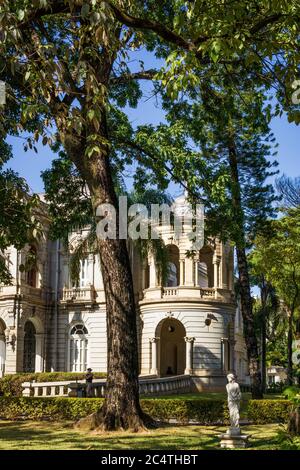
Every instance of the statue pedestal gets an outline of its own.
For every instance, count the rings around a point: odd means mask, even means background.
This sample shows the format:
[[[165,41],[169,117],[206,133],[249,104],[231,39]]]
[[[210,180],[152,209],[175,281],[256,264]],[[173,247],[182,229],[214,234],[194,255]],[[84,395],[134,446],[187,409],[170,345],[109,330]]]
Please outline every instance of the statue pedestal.
[[[245,448],[249,446],[248,440],[250,436],[245,434],[241,434],[240,428],[229,428],[226,433],[219,435],[220,443],[221,448],[227,448],[231,449],[238,448]]]

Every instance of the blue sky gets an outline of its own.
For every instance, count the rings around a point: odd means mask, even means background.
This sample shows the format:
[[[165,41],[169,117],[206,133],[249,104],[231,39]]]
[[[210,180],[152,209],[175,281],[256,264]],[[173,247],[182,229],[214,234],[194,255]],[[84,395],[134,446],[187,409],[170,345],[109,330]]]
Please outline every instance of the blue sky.
[[[9,162],[9,166],[26,179],[33,192],[43,192],[43,183],[40,174],[40,172],[50,167],[53,156],[49,148],[38,144],[38,155],[33,151],[24,152],[23,148],[24,140],[20,138],[8,138],[13,147],[14,158]],[[289,176],[300,176],[300,166],[299,162],[300,158],[300,138],[300,128],[297,126],[288,122],[285,116],[273,118],[271,126],[279,146],[277,159],[279,163],[279,168],[280,174],[284,173]],[[126,111],[134,127],[138,125],[147,123],[155,125],[164,120],[164,113],[157,104],[156,100],[152,95],[152,84],[143,80],[142,84],[143,96],[139,105],[136,109],[127,108]],[[151,53],[144,51],[138,51],[131,55],[130,68],[134,71],[140,68],[140,60],[143,60],[144,64],[145,70],[161,65],[162,61],[154,59]],[[175,189],[172,184],[171,193]]]
[[[38,155],[33,151],[24,152],[23,148],[24,140],[20,138],[10,137],[8,140],[13,147],[14,158],[9,162],[9,166],[25,178],[34,192],[43,192],[43,183],[40,175],[41,171],[50,167],[53,156],[49,148],[38,144]],[[273,119],[271,126],[277,141],[279,144],[277,160],[278,160],[280,173],[284,173],[289,176],[300,176],[300,127],[288,122],[285,116]],[[163,119],[163,114],[161,110],[156,107],[153,99],[148,100],[148,92],[143,98],[141,103],[137,109],[133,109],[128,110],[128,114],[134,125],[145,123],[151,123],[156,124]]]

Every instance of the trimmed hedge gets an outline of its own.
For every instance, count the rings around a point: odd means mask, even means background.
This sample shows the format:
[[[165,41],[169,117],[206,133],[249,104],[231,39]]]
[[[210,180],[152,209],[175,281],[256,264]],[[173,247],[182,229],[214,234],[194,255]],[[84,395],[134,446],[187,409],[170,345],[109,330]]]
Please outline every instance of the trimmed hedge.
[[[7,419],[25,419],[40,420],[44,419],[56,421],[63,420],[75,420],[88,415],[100,409],[104,400],[100,398],[91,398],[41,397],[0,397],[0,417]],[[205,424],[220,422],[220,423],[227,422],[228,414],[226,407],[226,402],[222,400],[177,400],[141,399],[141,405],[143,410],[154,418],[166,421],[166,420],[175,419],[183,423],[193,420]]]
[[[0,379],[0,395],[9,396],[22,397],[22,383],[31,381],[42,382],[46,382],[65,381],[70,380],[74,381],[76,380],[81,380],[85,378],[85,373],[56,372],[46,372],[42,373],[27,373],[9,374]],[[97,379],[105,377],[107,374],[94,372],[94,378]]]
[[[247,418],[255,424],[263,424],[279,422],[287,422],[292,405],[291,401],[287,400],[277,400],[249,400],[247,408]]]
[[[21,419],[41,420],[45,419],[54,421],[67,420],[77,420],[99,410],[103,402],[103,398],[88,398],[48,397],[0,397],[0,418],[9,419]],[[205,399],[201,400],[195,399],[178,400],[166,399],[146,399],[141,399],[141,405],[143,410],[157,420],[167,421],[175,418],[178,422],[185,423],[189,421],[195,421],[205,425],[215,423],[228,424],[228,417],[227,403],[225,400]],[[287,422],[292,404],[289,400],[249,400],[247,407],[247,416],[249,420],[255,424],[263,424],[277,422]]]
[[[164,399],[146,399],[141,400],[142,409],[151,416],[156,419],[166,421],[171,419],[175,419],[180,422],[183,423],[193,420],[202,424],[209,424],[218,422],[223,423],[227,422],[229,417],[226,400],[205,399],[201,400],[193,399],[180,400]]]

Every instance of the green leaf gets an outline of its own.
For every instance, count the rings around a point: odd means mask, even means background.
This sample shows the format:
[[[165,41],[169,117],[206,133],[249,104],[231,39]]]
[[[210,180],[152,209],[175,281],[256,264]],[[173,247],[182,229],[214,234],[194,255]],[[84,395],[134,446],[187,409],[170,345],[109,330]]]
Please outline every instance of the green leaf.
[[[90,7],[89,5],[85,3],[85,4],[82,5],[81,11],[81,15],[82,17],[86,17],[88,16],[90,11]]]
[[[25,11],[23,10],[19,10],[17,15],[19,20],[22,21],[24,19],[25,15]]]

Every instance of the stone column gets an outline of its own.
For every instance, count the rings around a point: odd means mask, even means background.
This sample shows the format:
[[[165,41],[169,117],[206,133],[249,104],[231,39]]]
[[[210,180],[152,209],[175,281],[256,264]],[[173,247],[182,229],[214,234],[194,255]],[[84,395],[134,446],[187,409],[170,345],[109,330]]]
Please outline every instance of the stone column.
[[[217,256],[215,252],[213,257],[214,275],[214,288],[218,288],[220,287],[219,276],[219,268],[220,260],[218,256]]]
[[[231,371],[236,371],[235,357],[234,350],[236,342],[235,340],[231,340],[229,343],[229,347],[230,353],[229,351],[230,361],[230,367]]]
[[[228,356],[228,352],[230,355],[229,348],[229,343],[228,338],[221,338],[221,368],[223,372],[228,372],[228,366],[227,362]]]
[[[6,350],[5,365],[5,373],[8,374],[12,374],[17,372],[17,345],[16,330],[14,329],[7,328],[5,331],[5,341],[6,345],[5,346]]]
[[[186,367],[184,373],[185,374],[192,374],[192,370],[193,354],[193,344],[195,340],[195,338],[193,337],[185,337],[186,347]]]
[[[179,263],[180,265],[180,277],[179,282],[180,286],[183,286],[185,283],[185,261],[184,259],[180,259]]]
[[[40,333],[35,335],[36,343],[36,347],[35,366],[35,372],[43,372],[44,367],[43,354],[43,348],[44,338],[44,334]]]
[[[194,263],[194,270],[195,282],[195,286],[199,286],[199,277],[198,264],[198,260],[195,260]]]
[[[151,288],[155,288],[156,286],[156,272],[155,263],[153,257],[151,257],[151,258],[149,261],[149,287]]]
[[[158,375],[157,355],[157,344],[158,338],[156,337],[150,339],[151,347],[151,361],[150,374],[157,375]]]
[[[194,265],[194,260],[191,258],[186,258],[185,261],[185,285],[188,286],[194,286],[194,277],[193,273]]]

